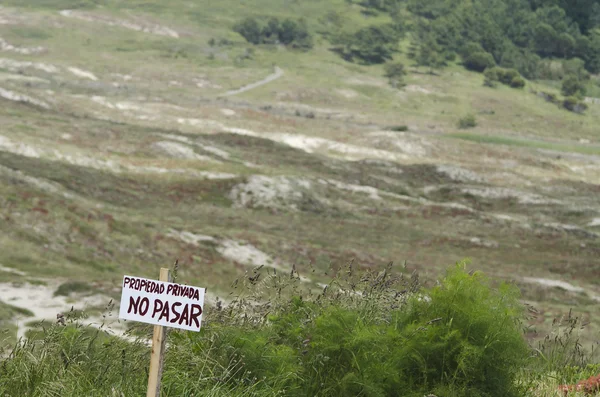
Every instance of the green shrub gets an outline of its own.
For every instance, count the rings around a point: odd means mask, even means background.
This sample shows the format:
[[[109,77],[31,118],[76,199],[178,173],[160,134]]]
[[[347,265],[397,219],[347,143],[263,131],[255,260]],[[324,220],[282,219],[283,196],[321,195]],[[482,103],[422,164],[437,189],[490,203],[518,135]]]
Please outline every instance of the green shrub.
[[[309,49],[313,47],[313,38],[309,31],[305,20],[301,19],[295,21],[291,19],[287,18],[281,22],[275,17],[269,19],[267,23],[263,25],[254,18],[248,17],[239,22],[234,25],[233,30],[241,35],[249,42],[253,44],[274,44],[278,43],[295,48],[304,49]]]
[[[570,75],[563,80],[561,87],[561,91],[562,95],[570,97],[571,96],[579,97],[583,97],[586,91],[583,83],[574,75]]]
[[[458,124],[458,128],[463,129],[474,128],[477,124],[475,116],[471,114],[469,114],[459,119]]]
[[[510,85],[514,79],[519,78],[520,78],[520,75],[517,70],[513,69],[507,69],[499,68],[497,74],[498,72],[498,78],[501,83],[506,85]]]
[[[90,285],[84,282],[76,281],[70,281],[64,283],[60,285],[54,293],[54,296],[68,296],[72,293],[92,292],[95,290]]]
[[[385,77],[387,77],[389,81],[391,86],[395,88],[400,87],[405,85],[404,81],[404,77],[407,73],[403,64],[399,62],[389,62],[384,65],[384,73]]]
[[[489,68],[484,71],[484,85],[492,88],[497,86],[497,82],[499,81],[498,72],[497,73],[498,68]]]
[[[538,96],[539,96],[546,100],[548,102],[554,103],[557,104],[560,102],[556,95],[554,93],[540,92],[539,91]]]
[[[387,130],[398,132],[405,132],[409,130],[409,127],[406,125],[399,125],[397,126],[392,126],[387,128]]]
[[[478,72],[482,72],[488,68],[494,67],[496,64],[494,59],[492,55],[486,52],[475,52],[468,55],[464,58],[464,65],[467,69]]]
[[[576,113],[583,113],[589,107],[585,103],[579,100],[579,98],[571,96],[572,97],[567,97],[563,100],[562,104],[563,108]]]
[[[514,88],[523,88],[526,84],[524,79],[520,75],[518,71],[514,69],[506,69],[498,67],[493,67],[485,70],[484,75],[485,79],[484,81],[484,85],[494,87],[496,81]]]
[[[261,41],[261,28],[257,20],[251,17],[247,17],[234,25],[233,30],[238,33],[242,36],[249,42],[253,44],[259,44]]]
[[[362,28],[355,32],[350,34],[343,34],[333,40],[335,46],[333,50],[338,53],[346,60],[351,62],[358,61],[365,64],[379,64],[391,60],[394,53],[398,51],[398,42],[403,32],[396,29],[395,25],[389,24],[373,25]]]
[[[516,287],[504,284],[495,289],[480,273],[467,273],[464,263],[452,267],[436,287],[425,289],[420,287],[417,276],[394,275],[389,267],[380,272],[357,273],[351,266],[339,270],[338,274],[320,294],[306,293],[297,273],[283,275],[262,271],[263,278],[259,279],[257,269],[239,283],[240,295],[227,307],[217,306],[206,311],[202,329],[199,333],[170,330],[162,380],[162,391],[165,396],[209,395],[214,396],[395,396],[420,397],[432,393],[439,396],[471,396],[508,397],[517,396],[516,375],[530,353],[521,332],[522,309]],[[150,349],[140,341],[133,343],[82,327],[53,325],[44,329],[38,342],[31,341],[20,344],[0,362],[0,395],[8,395],[141,395],[145,389]]]
[[[513,88],[523,88],[525,85],[526,84],[524,79],[519,76],[512,78],[510,85]]]

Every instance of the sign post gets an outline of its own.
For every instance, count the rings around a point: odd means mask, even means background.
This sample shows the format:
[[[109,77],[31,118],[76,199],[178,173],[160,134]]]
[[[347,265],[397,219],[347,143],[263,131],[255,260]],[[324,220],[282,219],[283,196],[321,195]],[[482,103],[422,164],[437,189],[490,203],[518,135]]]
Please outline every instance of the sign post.
[[[165,333],[165,327],[158,325],[154,325],[151,356],[147,392],[147,397],[156,397],[160,396],[161,379],[163,366],[165,342],[166,342]],[[170,281],[168,268],[161,268],[160,273],[159,280],[168,282]]]
[[[179,328],[196,332],[200,330],[204,303],[205,288],[187,286],[169,282],[170,274],[169,269],[161,267],[159,281],[130,276],[124,276],[123,281],[119,318],[153,324],[154,328],[152,343],[152,348],[147,391],[147,397],[158,397],[160,393],[160,387],[164,356],[166,327]]]

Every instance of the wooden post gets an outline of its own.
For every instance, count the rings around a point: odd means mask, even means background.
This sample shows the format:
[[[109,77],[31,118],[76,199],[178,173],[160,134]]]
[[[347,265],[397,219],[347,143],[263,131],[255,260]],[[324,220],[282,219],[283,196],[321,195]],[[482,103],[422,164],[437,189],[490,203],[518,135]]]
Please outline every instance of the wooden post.
[[[165,346],[165,327],[156,325],[154,327],[152,342],[152,348],[148,382],[147,397],[159,397],[160,395],[161,380]],[[160,268],[160,274],[159,281],[170,282],[170,273],[168,268]]]

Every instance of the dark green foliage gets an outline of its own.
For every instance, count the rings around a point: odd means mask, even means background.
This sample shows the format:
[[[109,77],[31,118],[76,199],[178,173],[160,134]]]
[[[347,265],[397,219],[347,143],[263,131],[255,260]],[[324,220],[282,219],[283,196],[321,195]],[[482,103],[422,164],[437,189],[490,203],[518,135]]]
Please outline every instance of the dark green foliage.
[[[572,96],[565,98],[562,103],[562,106],[566,109],[573,112],[582,114],[589,107],[585,103],[580,101],[579,98]]]
[[[352,266],[342,269],[320,294],[304,292],[299,276],[294,272],[284,275],[254,271],[239,284],[240,294],[226,309],[219,305],[207,312],[200,333],[170,331],[162,382],[162,396],[210,395],[215,396],[400,396],[419,397],[432,393],[437,395],[507,397],[516,396],[516,375],[530,353],[521,333],[522,306],[518,303],[518,289],[504,284],[495,290],[480,273],[468,274],[463,263],[451,268],[439,285],[431,289],[421,289],[416,274],[406,278],[392,273],[391,266],[380,272],[356,273]],[[132,343],[72,325],[64,327],[55,325],[40,333],[41,341],[17,345],[11,356],[0,361],[0,394],[5,395],[143,395],[146,386],[149,350],[142,342]]]
[[[526,85],[525,81],[515,69],[506,69],[498,67],[494,67],[486,70],[484,74],[485,78],[484,84],[491,87],[495,86],[496,81],[514,88],[522,88]]]
[[[26,341],[13,349],[11,358],[2,360],[0,374],[0,394],[4,396],[33,396],[37,395],[86,396],[103,396],[114,395],[111,390],[116,390],[128,396],[145,394],[145,370],[148,365],[149,357],[147,349],[141,342],[131,343],[108,335],[102,331],[90,329],[75,324],[64,327],[54,325],[37,334],[39,339]]]
[[[492,87],[493,88],[497,86],[497,82],[499,81],[498,73],[498,69],[496,68],[489,68],[484,71],[484,85],[488,87]]]
[[[586,69],[594,73],[600,70],[600,40],[596,38],[600,19],[600,0],[588,0],[536,2],[528,0],[475,0],[467,2],[462,0],[433,0],[425,2],[414,0],[409,0],[406,8],[417,17],[415,32],[421,30],[435,36],[445,59],[450,53],[459,53],[464,59],[476,53],[483,52],[491,54],[497,64],[507,68],[514,68],[528,78],[536,78],[536,67],[541,58],[554,58],[569,59],[576,56],[584,60]],[[425,35],[418,33],[419,41],[423,41]],[[586,7],[574,3],[586,2]],[[479,56],[474,60],[481,61],[483,57]],[[417,51],[413,49],[412,53],[416,55]],[[474,70],[483,70],[476,66]]]
[[[344,34],[338,37],[333,41],[337,46],[333,49],[342,55],[343,58],[351,62],[358,61],[367,64],[378,64],[392,59],[392,54],[398,51],[398,42],[402,35],[397,26],[389,23],[384,25],[374,25],[363,28],[351,34]]]
[[[66,282],[60,285],[54,293],[55,296],[68,296],[72,293],[88,293],[93,291],[93,287],[88,284],[84,282],[74,281]]]
[[[590,74],[585,68],[585,63],[582,59],[576,58],[572,58],[563,62],[563,68],[565,75],[575,76],[578,80],[582,81],[590,79]]]
[[[561,88],[561,94],[568,97],[572,96],[579,97],[583,97],[585,94],[585,88],[584,84],[580,81],[576,75],[570,75],[565,78],[562,83]]]
[[[519,76],[515,76],[511,81],[509,85],[513,88],[523,88],[525,85],[526,84],[524,79]]]
[[[446,61],[443,49],[438,42],[437,38],[433,34],[429,34],[423,37],[417,48],[415,58],[417,66],[424,66],[429,67],[431,74],[433,70],[438,69],[446,65]]]
[[[239,22],[234,26],[233,30],[238,33],[242,36],[249,42],[253,44],[257,44],[261,43],[261,28],[257,20],[253,18],[249,17]]]
[[[374,11],[385,12],[389,12],[395,14],[399,8],[402,2],[402,0],[347,0],[348,3],[355,4],[359,4],[367,10],[367,14],[371,14]]]
[[[541,62],[538,71],[538,78],[545,80],[563,80],[568,76],[575,76],[579,81],[589,80],[590,74],[585,68],[585,62],[579,58],[572,58],[568,60],[545,60]]]
[[[478,125],[477,124],[476,120],[474,115],[470,114],[459,119],[458,124],[458,128],[463,129],[473,128]]]
[[[494,67],[496,65],[493,57],[491,54],[484,52],[475,52],[465,56],[464,60],[464,64],[467,69],[479,72],[482,72],[488,68]]]
[[[248,17],[236,24],[233,28],[233,30],[243,36],[249,43],[256,44],[274,44],[278,43],[295,48],[304,49],[309,49],[313,47],[313,40],[306,23],[302,18],[297,21],[288,18],[280,22],[277,18],[273,17],[268,20],[266,24],[262,24],[254,18]]]
[[[404,81],[404,77],[407,73],[403,64],[399,62],[389,62],[384,65],[384,71],[385,77],[387,77],[389,81],[391,86],[395,88],[405,85]]]
[[[405,125],[401,125],[397,126],[393,126],[386,128],[386,129],[390,131],[401,132],[405,132],[409,130],[409,127]]]

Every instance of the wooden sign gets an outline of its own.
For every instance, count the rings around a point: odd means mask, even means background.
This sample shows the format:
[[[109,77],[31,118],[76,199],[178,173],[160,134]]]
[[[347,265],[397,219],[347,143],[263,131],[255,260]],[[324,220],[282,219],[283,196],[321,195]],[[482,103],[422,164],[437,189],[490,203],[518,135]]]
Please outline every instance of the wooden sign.
[[[123,281],[119,318],[157,325],[194,331],[200,331],[204,302],[205,288],[179,285],[179,284],[130,276],[124,276]]]
[[[160,396],[160,389],[165,347],[165,327],[177,328],[194,331],[200,331],[204,302],[205,288],[185,286],[170,282],[169,268],[161,268],[159,281],[130,276],[124,276],[123,281],[119,318],[153,324],[154,328],[147,391],[147,397],[155,397]]]

